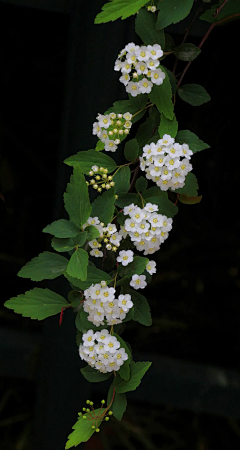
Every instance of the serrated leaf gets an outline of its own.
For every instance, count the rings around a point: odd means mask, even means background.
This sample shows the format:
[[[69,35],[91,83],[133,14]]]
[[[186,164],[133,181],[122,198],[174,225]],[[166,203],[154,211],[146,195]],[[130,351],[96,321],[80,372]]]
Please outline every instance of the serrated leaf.
[[[179,201],[184,204],[191,205],[200,203],[202,199],[202,196],[192,197],[188,196],[184,194],[180,194],[179,197]]]
[[[181,99],[186,102],[192,105],[193,106],[199,106],[211,100],[211,97],[203,87],[197,84],[189,84],[187,85],[181,86],[178,90],[178,94]]]
[[[100,140],[99,139],[95,148],[95,150],[99,152],[99,151],[103,151],[105,147],[105,143]]]
[[[69,215],[71,221],[76,225],[80,227],[85,224],[90,215],[91,211],[91,205],[89,199],[88,189],[85,178],[81,171],[79,167],[74,167],[73,174],[70,179],[70,183],[67,184],[67,188],[64,194],[64,204],[65,208]]]
[[[193,44],[191,43],[184,43],[175,48],[173,52],[176,57],[180,60],[185,61],[192,61],[201,53],[201,49],[200,49]]]
[[[128,191],[130,187],[130,180],[131,174],[130,170],[128,166],[122,166],[114,175],[113,180],[115,183],[115,192],[118,194],[124,193],[128,192]]]
[[[159,12],[156,27],[159,30],[165,28],[171,24],[177,23],[184,19],[190,12],[193,5],[194,0],[159,0],[158,5]]]
[[[82,281],[76,278],[70,276],[66,273],[64,273],[65,276],[69,281],[71,283],[75,286],[82,290],[88,289],[92,284],[96,284],[101,282],[102,281],[110,282],[111,281],[111,277],[105,272],[92,266],[88,266],[87,271],[87,277],[86,281]]]
[[[102,222],[107,225],[112,220],[114,213],[115,194],[115,190],[113,186],[112,188],[107,191],[106,191],[101,195],[96,198],[92,204],[92,217],[93,217],[97,216],[100,220],[100,222]]]
[[[73,223],[65,219],[60,219],[46,226],[42,231],[45,233],[49,233],[58,238],[69,238],[74,237],[78,235],[80,231],[80,228],[78,227]]]
[[[138,10],[144,6],[149,0],[116,0],[107,3],[102,6],[102,11],[96,17],[94,23],[97,24],[105,23],[110,21],[114,21],[121,17],[123,20],[132,15],[136,14]]]
[[[102,167],[107,168],[109,173],[113,172],[117,167],[115,162],[112,158],[107,155],[100,153],[95,150],[90,150],[86,151],[81,151],[65,160],[64,163],[70,166],[76,167],[80,167],[82,174],[89,174],[93,165],[97,165],[98,167]]]
[[[88,253],[84,250],[80,248],[78,248],[72,255],[68,263],[66,270],[67,274],[71,276],[72,277],[77,278],[83,281],[85,281],[87,278],[88,257]]]
[[[142,176],[138,178],[135,184],[135,187],[138,192],[142,192],[146,190],[148,186],[148,182],[146,178]]]
[[[96,430],[92,429],[92,425],[93,425],[97,428],[99,427],[103,419],[97,419],[93,418],[91,413],[87,413],[85,414],[86,418],[85,420],[80,416],[77,421],[72,428],[73,428],[74,431],[68,436],[68,440],[65,446],[65,449],[68,449],[72,447],[76,447],[83,442],[84,442],[88,441],[95,431]],[[95,417],[99,415],[102,410],[101,408],[95,410]]]
[[[138,142],[135,138],[133,139],[132,139],[125,144],[124,151],[124,155],[127,161],[131,161],[131,162],[135,161],[138,157],[139,153],[139,147]]]
[[[87,232],[87,236],[86,240],[89,241],[96,239],[100,236],[99,230],[94,226],[92,225],[90,225],[86,227],[85,230]]]
[[[127,406],[127,402],[126,395],[115,392],[114,400],[111,406],[111,410],[113,413],[113,415],[117,420],[121,421]],[[109,405],[112,399],[113,394],[113,390],[115,386],[115,385],[114,381],[110,387],[108,394],[107,403]]]
[[[198,196],[198,187],[199,189],[198,182],[196,176],[192,173],[191,172],[187,174],[185,181],[185,186],[180,189],[176,189],[174,192],[181,194],[184,194],[191,197],[195,197]]]
[[[143,192],[142,196],[146,202],[149,202],[158,206],[158,213],[161,214],[165,215],[170,218],[175,217],[173,216],[177,214],[178,210],[177,206],[168,199],[168,197],[167,192],[164,192],[160,190],[157,186],[150,188]]]
[[[123,266],[121,263],[118,267],[118,272],[121,277],[130,276],[134,275],[135,274],[141,275],[145,269],[147,264],[148,264],[149,260],[148,258],[137,256],[136,255],[131,263],[130,262],[127,266]]]
[[[69,306],[69,303],[60,295],[48,289],[35,288],[23,294],[21,294],[16,297],[14,297],[4,303],[4,306],[25,317],[29,317],[33,319],[42,320],[46,318],[57,314],[61,312],[62,308]]]
[[[133,320],[136,321],[145,326],[151,326],[152,324],[151,312],[150,309],[149,304],[146,298],[141,294],[132,289],[123,287],[123,291],[124,293],[128,293],[131,295],[131,299],[134,304],[134,311]]]
[[[163,49],[165,46],[165,35],[163,30],[159,31],[155,29],[157,18],[157,16],[143,8],[138,12],[135,23],[135,30],[138,35],[141,39],[145,45],[150,45],[159,44]]]
[[[194,154],[195,153],[205,149],[210,148],[210,146],[201,140],[199,139],[197,135],[188,130],[182,130],[177,133],[176,139],[176,143],[177,142],[181,144],[187,143]]]
[[[141,206],[141,200],[139,196],[140,195],[129,193],[127,194],[120,194],[116,200],[115,203],[118,207],[122,208],[131,204],[132,203],[133,203],[138,206]]]
[[[143,111],[139,112],[145,105],[139,108],[139,103],[142,103],[145,98],[144,94],[133,97],[132,96],[131,100],[122,100],[114,102],[113,106],[108,109],[104,114],[108,114],[112,112],[118,113],[122,113],[123,114],[127,112],[131,113],[134,117],[132,117],[131,121],[133,124],[138,121],[145,115],[147,109],[143,109]],[[140,99],[136,101],[134,101],[134,99],[140,97]]]
[[[81,232],[74,238],[63,239],[54,237],[51,242],[51,245],[56,251],[61,252],[65,252],[70,251],[76,247],[77,246],[82,247],[86,240],[87,236],[87,231],[82,231],[84,232]]]
[[[161,69],[165,72],[166,76],[162,84],[158,86],[154,84],[151,91],[149,95],[149,97],[152,103],[155,104],[160,113],[164,114],[166,118],[172,120],[174,116],[173,109],[174,108],[172,100],[172,91],[170,82],[166,71],[161,65]]]
[[[87,365],[87,366],[80,370],[82,374],[87,381],[95,383],[96,382],[100,382],[104,381],[108,379],[112,376],[112,373],[102,373],[91,367]]]
[[[168,119],[163,115],[165,114],[161,114],[161,118],[160,125],[158,128],[158,133],[159,131],[160,138],[162,138],[164,134],[168,134],[172,137],[175,137],[177,133],[178,127],[178,123],[176,119],[175,114],[172,120]]]
[[[41,281],[45,279],[54,279],[63,274],[66,269],[68,262],[68,260],[62,256],[51,252],[44,252],[35,257],[24,266],[20,270],[18,273],[18,277],[29,278],[33,281]]]
[[[133,391],[140,385],[141,381],[142,378],[151,365],[153,363],[149,362],[138,362],[136,363],[132,361],[130,365],[131,375],[130,380],[128,381],[124,381],[117,385],[115,389],[117,393],[123,393],[131,391]]]

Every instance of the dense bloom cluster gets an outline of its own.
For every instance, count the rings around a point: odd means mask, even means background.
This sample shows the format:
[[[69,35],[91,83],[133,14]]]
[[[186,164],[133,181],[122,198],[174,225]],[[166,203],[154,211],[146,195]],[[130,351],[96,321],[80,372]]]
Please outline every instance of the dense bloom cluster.
[[[95,178],[90,179],[89,183],[87,180],[87,184],[90,185],[99,192],[100,192],[104,189],[108,190],[109,189],[115,185],[115,183],[113,180],[113,176],[106,175],[108,174],[108,169],[103,167],[99,167],[95,165],[94,164],[89,172],[89,176],[95,176]]]
[[[124,114],[117,114],[113,112],[105,115],[98,114],[97,118],[97,122],[94,122],[93,127],[93,134],[98,136],[98,137],[105,145],[104,149],[107,151],[116,152],[117,147],[120,143],[129,133],[132,124],[131,120],[133,115],[128,112]]]
[[[187,174],[192,170],[192,166],[190,163],[190,159],[193,153],[187,144],[179,145],[181,144],[175,142],[174,138],[169,135],[165,134],[162,139],[158,140],[156,144],[154,143],[148,144],[143,147],[143,154],[140,158],[140,169],[146,172],[146,178],[154,181],[161,190],[165,191],[170,188],[173,190],[181,188],[185,185],[185,179]]]
[[[123,214],[129,216],[125,221],[122,232],[129,235],[138,251],[144,251],[144,255],[152,254],[159,250],[161,243],[166,240],[172,227],[172,219],[158,213],[158,206],[154,204],[148,203],[142,209],[134,204],[124,207]]]
[[[115,289],[112,287],[108,287],[105,281],[101,281],[101,284],[92,284],[89,288],[84,291],[85,300],[83,306],[84,311],[89,313],[88,320],[97,326],[106,324],[104,322],[105,318],[108,325],[114,325],[122,322],[128,312],[132,308],[133,304],[130,294],[121,295],[117,298],[115,298]]]
[[[79,354],[82,360],[84,360],[92,367],[98,370],[103,373],[118,371],[123,363],[129,358],[124,348],[121,348],[119,342],[116,337],[110,335],[109,331],[106,329],[102,329],[101,331],[97,332],[90,330],[82,335],[83,344],[80,344],[79,349]]]
[[[164,55],[160,45],[158,44],[143,46],[139,46],[129,42],[120,53],[117,60],[115,62],[114,70],[123,72],[119,80],[126,86],[126,92],[130,93],[134,97],[139,94],[150,93],[154,84],[158,85],[162,84],[166,74],[161,69],[159,59]]]
[[[115,224],[108,223],[106,227],[102,221],[101,223],[98,217],[89,217],[87,221],[83,226],[83,229],[90,225],[94,226],[98,229],[100,236],[97,238],[88,242],[89,246],[93,249],[89,252],[91,256],[99,257],[103,257],[103,253],[101,249],[104,244],[107,250],[117,251],[117,249],[120,245],[123,235],[122,231],[118,232]]]

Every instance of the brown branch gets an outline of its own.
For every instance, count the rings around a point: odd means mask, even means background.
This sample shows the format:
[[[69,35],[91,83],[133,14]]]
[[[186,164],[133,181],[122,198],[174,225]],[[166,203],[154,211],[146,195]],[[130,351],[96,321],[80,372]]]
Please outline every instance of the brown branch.
[[[131,191],[133,188],[139,171],[139,165],[135,168],[134,172],[130,187],[128,191],[128,192],[132,192]]]

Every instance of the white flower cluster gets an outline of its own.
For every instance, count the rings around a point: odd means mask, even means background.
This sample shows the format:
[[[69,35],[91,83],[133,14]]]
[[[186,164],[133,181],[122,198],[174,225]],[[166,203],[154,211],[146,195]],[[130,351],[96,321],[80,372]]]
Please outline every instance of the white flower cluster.
[[[112,113],[105,115],[98,114],[97,118],[97,122],[94,122],[93,127],[93,135],[97,135],[98,137],[105,145],[104,149],[107,151],[116,152],[118,146],[121,142],[129,133],[130,129],[132,125],[131,118],[132,120],[132,114],[128,112],[124,114],[117,114],[113,112]]]
[[[164,55],[160,45],[158,44],[143,46],[139,46],[129,42],[120,53],[117,60],[116,59],[114,70],[123,72],[119,80],[126,86],[126,92],[130,93],[134,97],[139,94],[150,93],[154,84],[158,85],[162,84],[166,74],[161,69],[159,59]]]
[[[154,181],[161,190],[165,191],[170,188],[173,190],[178,189],[184,186],[186,175],[192,170],[192,166],[190,163],[190,158],[193,153],[187,144],[182,144],[176,143],[174,139],[169,135],[165,134],[162,139],[158,140],[156,144],[154,143],[148,144],[143,147],[143,154],[140,158],[140,169],[146,172],[146,178]]]
[[[106,329],[102,330],[94,333],[94,331],[90,330],[82,335],[83,344],[80,344],[79,349],[79,354],[82,360],[86,361],[90,366],[98,370],[103,373],[118,371],[123,363],[129,358],[124,348],[121,348],[119,342],[116,337],[110,335],[109,331]]]
[[[160,246],[167,238],[172,227],[172,219],[158,213],[158,206],[154,204],[148,203],[142,209],[134,204],[124,207],[123,214],[130,216],[125,221],[122,231],[125,235],[129,235],[138,251],[144,251],[144,255],[152,254],[159,250]]]
[[[93,284],[87,289],[84,292],[85,301],[83,303],[83,307],[84,311],[89,313],[88,320],[97,326],[104,325],[104,319],[106,319],[108,325],[114,325],[122,322],[128,312],[132,308],[133,304],[130,294],[121,295],[117,298],[115,298],[115,289],[111,287],[108,287],[105,281],[101,281],[101,284]]]
[[[93,240],[88,242],[89,246],[93,249],[89,252],[91,256],[99,257],[103,257],[103,252],[100,250],[103,244],[105,245],[107,250],[117,251],[117,249],[120,245],[120,241],[122,240],[124,234],[122,231],[118,232],[115,224],[108,223],[106,227],[102,221],[101,223],[98,217],[89,217],[87,221],[88,222],[83,225],[83,229],[90,225],[95,226],[98,230],[100,234],[99,238]]]

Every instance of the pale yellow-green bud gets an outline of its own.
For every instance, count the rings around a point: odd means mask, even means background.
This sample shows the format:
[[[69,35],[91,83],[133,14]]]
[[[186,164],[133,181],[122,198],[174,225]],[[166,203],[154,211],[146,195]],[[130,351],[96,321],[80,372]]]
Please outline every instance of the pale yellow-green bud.
[[[106,184],[106,188],[107,190],[111,188],[110,184]]]
[[[109,241],[108,237],[107,239],[106,237],[104,240],[104,243],[108,243]]]
[[[123,130],[121,128],[119,131],[120,136],[121,135],[123,135]]]
[[[113,178],[114,177],[110,175],[109,177],[108,175],[108,179],[110,182]]]
[[[115,134],[118,133],[118,129],[115,128],[113,131]]]
[[[106,188],[106,184],[104,182],[102,185],[103,190],[104,189]]]
[[[93,186],[94,189],[97,189],[98,187],[97,183],[96,185],[95,183]]]
[[[95,431],[97,432],[100,432],[100,429],[98,428],[97,427]]]
[[[108,173],[108,169],[106,167],[104,170],[105,175],[106,174]]]
[[[90,182],[91,184],[95,184],[95,180],[93,179],[91,179]]]
[[[103,400],[102,399],[101,404],[105,404],[105,400]]]
[[[110,130],[108,133],[109,136],[112,136],[113,135],[113,131]]]
[[[98,175],[96,177],[97,182],[98,181],[102,178]]]
[[[103,179],[107,179],[107,174],[105,172],[102,176]]]
[[[117,251],[117,247],[115,246],[113,246],[112,249],[114,252]]]
[[[93,170],[92,172],[91,170],[89,173],[90,176],[93,176],[94,174]]]
[[[125,129],[124,132],[126,135],[129,134],[129,130],[127,129]]]
[[[110,184],[111,187],[115,185],[115,182],[111,181]]]
[[[113,413],[114,412],[110,411],[108,413],[109,416],[113,415]]]
[[[99,171],[102,172],[104,171],[104,168],[102,167],[100,167]]]
[[[119,120],[115,123],[119,126],[121,126],[122,122]]]
[[[98,187],[97,191],[100,192],[102,191],[102,188],[100,187]]]
[[[115,199],[118,199],[118,195],[115,195]]]

